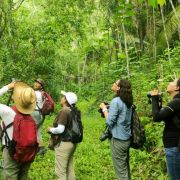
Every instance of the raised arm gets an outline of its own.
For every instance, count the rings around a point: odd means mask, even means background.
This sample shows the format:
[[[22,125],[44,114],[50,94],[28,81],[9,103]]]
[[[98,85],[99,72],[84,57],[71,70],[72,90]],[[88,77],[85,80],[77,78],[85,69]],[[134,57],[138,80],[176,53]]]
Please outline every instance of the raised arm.
[[[0,96],[1,96],[9,90],[14,88],[15,82],[13,82],[5,86],[0,89]]]
[[[170,102],[167,106],[161,109],[160,108],[158,102],[158,98],[157,96],[153,96],[152,99],[152,110],[153,120],[156,122],[165,121],[169,119],[171,117],[177,112],[180,110],[180,101],[179,99],[175,99]]]

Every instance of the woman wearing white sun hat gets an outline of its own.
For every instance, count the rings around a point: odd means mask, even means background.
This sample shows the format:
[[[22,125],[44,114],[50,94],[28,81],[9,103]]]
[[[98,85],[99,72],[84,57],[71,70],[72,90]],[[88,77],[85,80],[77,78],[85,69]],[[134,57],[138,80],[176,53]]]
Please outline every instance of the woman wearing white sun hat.
[[[50,132],[55,135],[56,134],[58,138],[57,139],[57,143],[55,147],[55,171],[58,179],[64,180],[68,179],[69,180],[74,180],[75,178],[74,168],[73,163],[73,156],[76,149],[76,144],[72,143],[68,132],[71,128],[72,124],[72,117],[71,119],[72,114],[72,110],[77,112],[80,116],[81,115],[79,110],[75,106],[77,102],[77,96],[75,93],[71,92],[67,92],[61,91],[61,94],[64,95],[61,99],[61,103],[62,109],[58,114],[54,122],[54,127],[49,127],[47,131]]]

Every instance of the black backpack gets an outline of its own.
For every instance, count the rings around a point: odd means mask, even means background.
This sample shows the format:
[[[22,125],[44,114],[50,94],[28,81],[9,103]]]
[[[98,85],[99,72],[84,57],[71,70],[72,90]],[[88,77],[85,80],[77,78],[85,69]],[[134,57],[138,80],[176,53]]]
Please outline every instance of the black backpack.
[[[130,146],[135,149],[139,149],[142,148],[146,140],[145,132],[144,127],[141,123],[141,122],[137,113],[135,109],[136,109],[135,105],[133,105],[132,108],[132,112],[131,127],[131,135],[132,133],[131,140],[131,144]]]
[[[83,126],[82,124],[80,111],[76,110],[75,110],[71,108],[71,112],[72,122],[71,120],[72,124],[71,129],[69,129],[69,133],[68,133],[70,137],[72,143],[78,143],[82,142],[83,138]]]

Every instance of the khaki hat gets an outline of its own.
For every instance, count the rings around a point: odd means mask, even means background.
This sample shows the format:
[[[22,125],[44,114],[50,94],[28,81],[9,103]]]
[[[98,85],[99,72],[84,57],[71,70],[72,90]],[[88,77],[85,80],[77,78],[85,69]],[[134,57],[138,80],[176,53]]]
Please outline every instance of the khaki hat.
[[[44,80],[39,78],[40,79],[36,79],[35,82],[39,83],[43,88],[44,84]]]
[[[14,84],[16,85],[15,86],[14,89],[13,94],[12,96],[15,103],[15,105],[18,111],[24,114],[30,114],[34,111],[36,104],[36,98],[35,91],[30,87],[26,84],[22,82],[18,82]]]

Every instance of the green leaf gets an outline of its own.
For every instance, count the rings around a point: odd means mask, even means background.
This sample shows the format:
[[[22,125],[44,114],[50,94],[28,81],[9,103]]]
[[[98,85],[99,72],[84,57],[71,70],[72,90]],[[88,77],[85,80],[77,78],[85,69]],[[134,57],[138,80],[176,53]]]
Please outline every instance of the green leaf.
[[[126,55],[122,53],[119,53],[118,56],[119,58],[124,59],[126,58]]]
[[[157,2],[160,6],[164,6],[162,5],[166,4],[166,0],[157,0]]]
[[[157,0],[148,0],[148,2],[152,7],[156,8],[157,6]]]

